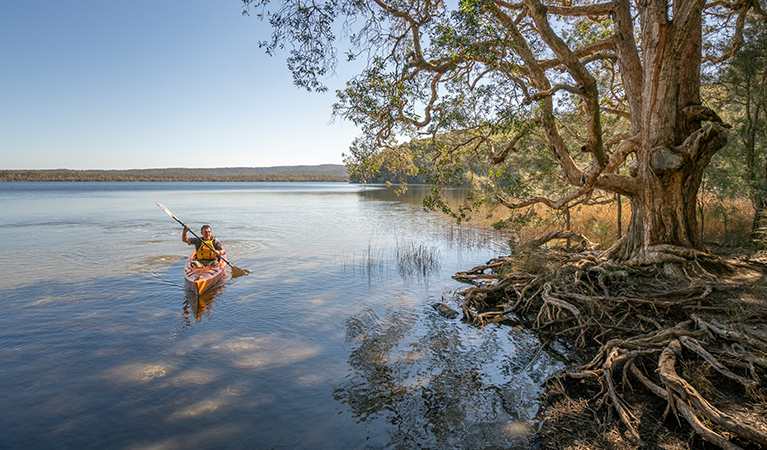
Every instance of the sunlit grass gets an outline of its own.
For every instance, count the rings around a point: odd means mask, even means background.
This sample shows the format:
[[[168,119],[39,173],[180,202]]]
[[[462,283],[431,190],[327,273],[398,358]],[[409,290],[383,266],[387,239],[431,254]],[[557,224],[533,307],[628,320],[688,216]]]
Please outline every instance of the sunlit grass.
[[[746,199],[722,200],[706,194],[698,200],[698,224],[701,230],[701,236],[704,242],[722,244],[743,244],[750,240],[750,229],[753,217],[753,208]],[[600,244],[602,249],[606,249],[615,243],[622,234],[626,232],[631,216],[630,202],[623,197],[620,212],[617,202],[576,206],[570,209],[570,230],[585,237],[591,242]],[[515,235],[516,240],[523,242],[537,238],[549,232],[567,229],[567,214],[563,211],[555,211],[541,205],[519,212],[526,213],[533,209],[535,218],[522,226],[505,228]],[[506,208],[499,208],[476,221],[488,225],[506,219],[510,214]]]

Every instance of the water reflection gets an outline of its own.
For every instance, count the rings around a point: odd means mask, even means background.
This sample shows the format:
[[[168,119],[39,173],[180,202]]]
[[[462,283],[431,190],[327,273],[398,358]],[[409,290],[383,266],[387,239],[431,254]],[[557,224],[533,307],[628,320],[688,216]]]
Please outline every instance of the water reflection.
[[[184,289],[185,297],[183,308],[182,317],[186,325],[191,325],[193,319],[197,323],[201,322],[204,317],[211,318],[213,310],[214,301],[226,291],[226,284],[222,284],[201,294],[197,294],[188,288]]]
[[[459,224],[453,219],[440,213],[429,214],[429,220],[425,220],[421,217],[418,222],[403,224],[391,223],[391,228],[408,227],[421,230],[432,235],[441,242],[447,243],[450,248],[461,251],[483,249],[493,246],[508,251],[508,242],[512,232],[508,231],[499,231],[487,226],[470,226],[477,223],[478,216],[467,223]],[[358,195],[367,199],[387,202],[412,204],[422,206],[424,198],[431,193],[431,187],[426,185],[409,185],[407,191],[403,193],[397,193],[397,186],[378,186],[360,191]],[[469,192],[469,188],[448,188],[443,190],[442,195],[445,202],[454,210],[465,205]]]
[[[508,327],[489,327],[479,330],[453,320],[448,320],[429,308],[421,312],[404,310],[401,305],[396,305],[379,314],[372,307],[346,320],[346,342],[353,347],[348,361],[354,372],[334,392],[335,399],[347,405],[359,422],[387,421],[391,447],[396,448],[529,448],[531,435],[539,412],[538,396],[541,380],[562,369],[561,363],[534,350],[541,347],[534,336]],[[525,361],[524,370],[519,370],[520,361]]]
[[[10,195],[0,187],[0,204],[8,214],[9,251],[26,254],[34,263],[20,268],[6,260],[7,270],[18,275],[2,285],[4,314],[0,317],[1,413],[0,448],[281,448],[312,449],[513,447],[524,440],[538,410],[537,397],[541,381],[558,366],[534,337],[502,327],[474,328],[439,315],[430,305],[456,285],[451,275],[495,256],[499,236],[423,212],[414,186],[408,198],[370,189],[360,197],[355,186],[306,184],[155,184],[141,188],[129,183],[122,187],[92,184],[68,184],[58,191],[54,185],[18,184]],[[255,271],[199,296],[184,291],[181,231],[155,205],[156,200],[168,204],[191,222],[204,223],[212,216],[235,265]]]
[[[371,185],[360,192],[359,195],[368,198],[380,200],[399,202],[422,205],[425,197],[432,193],[432,187],[428,185],[423,185],[413,184],[407,186],[406,192],[399,192],[399,186]],[[446,203],[452,207],[458,206],[466,201],[470,189],[463,187],[456,188],[446,188],[442,190],[442,195]]]

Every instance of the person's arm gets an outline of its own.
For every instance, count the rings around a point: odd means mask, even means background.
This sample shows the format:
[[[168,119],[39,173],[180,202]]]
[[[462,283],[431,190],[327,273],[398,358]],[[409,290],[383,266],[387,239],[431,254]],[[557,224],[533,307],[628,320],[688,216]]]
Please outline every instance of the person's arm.
[[[181,238],[183,242],[187,243],[187,244],[191,245],[192,243],[188,237],[187,236],[187,232],[189,229],[189,227],[188,226],[183,229],[183,230]]]
[[[226,252],[221,243],[217,238],[214,243],[214,248],[219,256],[224,256],[222,257],[226,258]]]

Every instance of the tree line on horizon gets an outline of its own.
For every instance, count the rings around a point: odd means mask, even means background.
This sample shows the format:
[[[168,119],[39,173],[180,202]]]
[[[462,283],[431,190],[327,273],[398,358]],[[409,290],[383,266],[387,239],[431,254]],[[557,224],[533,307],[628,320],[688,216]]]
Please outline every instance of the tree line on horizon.
[[[0,170],[0,181],[7,182],[40,181],[97,182],[349,182],[349,176],[323,174],[295,173],[251,174],[224,175],[204,174],[154,173],[130,173],[123,171],[97,171],[61,170]]]

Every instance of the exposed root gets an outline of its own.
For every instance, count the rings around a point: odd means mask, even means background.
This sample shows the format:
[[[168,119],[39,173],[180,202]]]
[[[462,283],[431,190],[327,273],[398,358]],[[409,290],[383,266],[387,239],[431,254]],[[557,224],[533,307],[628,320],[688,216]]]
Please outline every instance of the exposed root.
[[[666,405],[665,415],[676,416],[679,423],[686,423],[689,432],[722,449],[767,448],[767,422],[765,418],[767,391],[764,381],[767,374],[767,326],[764,322],[767,301],[757,287],[729,276],[734,267],[702,252],[659,246],[649,258],[657,265],[651,266],[600,261],[588,254],[542,251],[549,260],[529,264],[517,257],[499,258],[455,277],[475,285],[461,292],[466,319],[479,326],[502,321],[522,322],[552,338],[564,338],[594,353],[592,360],[558,378],[558,382],[565,387],[572,383],[594,384],[589,403],[594,411],[605,411],[622,426],[635,447],[645,445],[648,415],[637,414],[636,410],[646,408],[639,392],[662,399]],[[633,390],[632,380],[647,390]]]
[[[688,406],[692,415],[697,417],[696,413],[701,414],[713,423],[736,435],[748,441],[755,442],[763,446],[767,445],[767,422],[758,428],[753,427],[733,416],[723,412],[712,405],[689,383],[677,374],[675,368],[677,359],[681,357],[682,347],[678,339],[672,339],[663,351],[659,360],[658,369],[661,380],[669,393],[669,397],[675,399],[677,408],[681,403]],[[720,445],[720,438],[710,440],[715,444]]]

